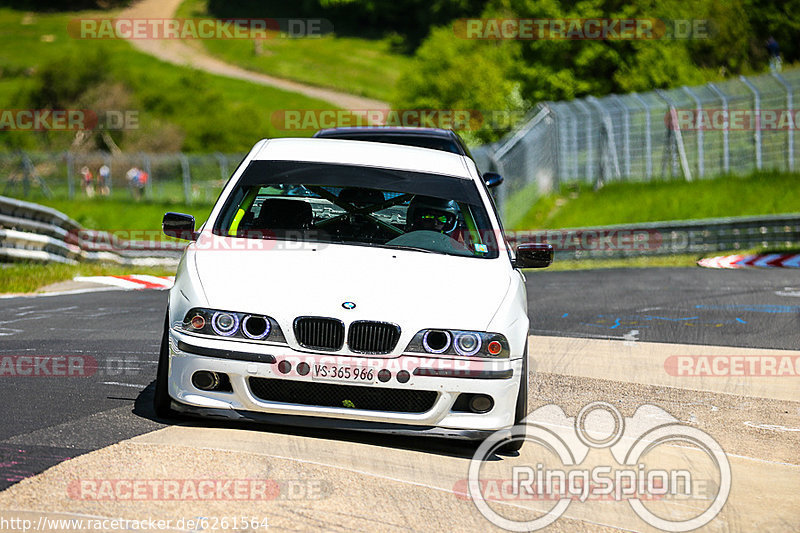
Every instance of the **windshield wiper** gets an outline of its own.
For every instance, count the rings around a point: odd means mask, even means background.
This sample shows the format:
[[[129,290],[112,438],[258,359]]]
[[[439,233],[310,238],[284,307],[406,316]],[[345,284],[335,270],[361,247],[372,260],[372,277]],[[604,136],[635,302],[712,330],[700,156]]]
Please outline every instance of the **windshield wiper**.
[[[382,246],[384,246],[388,248],[405,250],[416,251],[427,253],[440,253],[428,249],[417,247],[405,245],[389,245],[387,244]]]

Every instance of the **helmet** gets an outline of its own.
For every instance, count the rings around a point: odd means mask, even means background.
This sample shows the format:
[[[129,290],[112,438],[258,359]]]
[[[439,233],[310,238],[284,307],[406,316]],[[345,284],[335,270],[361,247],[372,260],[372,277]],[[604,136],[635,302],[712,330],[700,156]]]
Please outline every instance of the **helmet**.
[[[458,220],[459,209],[456,201],[426,196],[418,195],[411,200],[407,212],[407,231],[429,230],[448,234],[455,230]]]

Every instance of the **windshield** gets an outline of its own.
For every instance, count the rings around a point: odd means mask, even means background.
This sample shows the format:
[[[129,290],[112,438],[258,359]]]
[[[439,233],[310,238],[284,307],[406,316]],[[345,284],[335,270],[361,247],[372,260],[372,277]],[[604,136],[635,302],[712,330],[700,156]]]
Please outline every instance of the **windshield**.
[[[424,252],[492,259],[498,257],[498,249],[490,219],[473,181],[449,176],[356,166],[286,161],[253,161],[247,167],[216,220],[213,231],[218,235],[249,239],[275,239],[408,249]]]
[[[334,138],[402,145],[432,149],[462,155],[462,152],[454,141],[447,138],[421,135],[399,134],[380,134],[372,132],[367,132],[363,133],[345,133],[322,135],[319,137],[328,138]]]

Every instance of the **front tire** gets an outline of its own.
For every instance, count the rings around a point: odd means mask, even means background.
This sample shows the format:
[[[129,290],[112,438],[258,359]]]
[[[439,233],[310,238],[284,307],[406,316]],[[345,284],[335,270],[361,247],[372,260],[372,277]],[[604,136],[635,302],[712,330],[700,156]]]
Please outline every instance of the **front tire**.
[[[523,356],[522,367],[520,379],[520,386],[517,399],[515,411],[514,426],[519,425],[523,423],[528,413],[527,403],[528,397],[528,351],[526,345]],[[498,451],[502,453],[518,452],[524,444],[524,437],[509,441],[499,447]]]
[[[169,310],[164,321],[164,326],[160,349],[159,356],[153,405],[156,416],[163,419],[178,418],[178,413],[171,408],[172,400],[168,392],[169,366]]]

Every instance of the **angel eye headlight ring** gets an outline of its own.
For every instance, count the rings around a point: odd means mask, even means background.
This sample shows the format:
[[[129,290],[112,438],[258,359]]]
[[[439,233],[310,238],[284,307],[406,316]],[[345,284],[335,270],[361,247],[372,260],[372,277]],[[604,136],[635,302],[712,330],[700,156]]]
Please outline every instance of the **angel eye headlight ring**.
[[[461,332],[456,335],[455,343],[454,344],[456,352],[460,355],[469,356],[476,354],[480,349],[482,344],[480,335],[468,332]]]
[[[236,314],[217,311],[214,314],[212,318],[212,328],[216,334],[223,336],[231,336],[236,333],[239,325],[239,319]]]
[[[264,339],[269,335],[271,328],[270,322],[264,316],[248,315],[244,317],[242,324],[242,331],[246,337],[256,340]]]
[[[437,354],[446,352],[450,347],[452,343],[452,337],[449,331],[445,330],[429,330],[424,333],[422,341],[423,347],[427,352]]]

